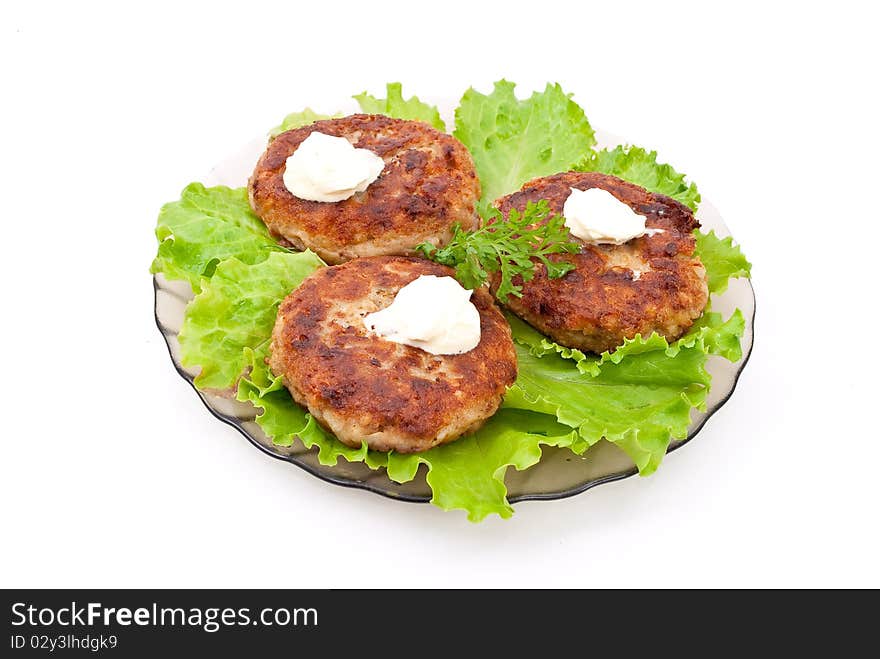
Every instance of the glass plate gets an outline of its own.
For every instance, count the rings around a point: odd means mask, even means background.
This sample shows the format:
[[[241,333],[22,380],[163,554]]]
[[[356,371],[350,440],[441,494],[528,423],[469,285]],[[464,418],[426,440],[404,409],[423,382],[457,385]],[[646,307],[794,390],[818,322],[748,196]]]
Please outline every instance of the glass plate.
[[[254,420],[256,410],[251,404],[237,401],[228,393],[198,391],[193,387],[209,411],[218,419],[234,427],[257,448],[270,456],[290,462],[327,482],[366,490],[399,500],[425,503],[431,500],[431,491],[425,480],[426,467],[422,464],[415,479],[401,485],[390,480],[383,469],[371,470],[361,463],[349,463],[342,459],[333,467],[320,465],[316,449],[307,449],[298,441],[286,448],[273,445]],[[509,502],[559,499],[583,492],[594,486],[635,475],[638,470],[623,451],[603,439],[580,457],[567,449],[544,446],[541,462],[526,470],[507,469],[506,481]],[[710,356],[707,365],[713,381],[705,412],[694,412],[686,439],[673,441],[668,450],[674,451],[694,438],[708,420],[731,396],[752,349],[755,300],[751,282],[736,278],[723,295],[713,297],[713,310],[722,312],[726,318],[736,308],[741,308],[746,320],[743,342],[743,359],[733,364],[719,357]],[[180,348],[177,337],[182,323],[185,306],[193,295],[188,283],[166,280],[158,274],[154,279],[155,317],[177,372],[192,385],[196,370],[184,368],[180,362]],[[243,186],[265,147],[266,138],[258,138],[215,167],[203,182],[207,185]],[[719,236],[731,235],[718,212],[708,201],[703,201],[697,214],[704,230],[714,229]],[[597,138],[600,146],[624,143],[597,130]]]

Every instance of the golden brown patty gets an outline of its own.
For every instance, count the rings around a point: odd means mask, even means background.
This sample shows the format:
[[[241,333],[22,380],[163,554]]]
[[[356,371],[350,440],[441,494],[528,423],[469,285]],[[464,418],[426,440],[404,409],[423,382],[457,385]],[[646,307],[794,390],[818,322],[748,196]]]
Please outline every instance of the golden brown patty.
[[[669,197],[652,193],[638,186],[612,176],[596,173],[569,172],[532,180],[518,192],[499,199],[495,204],[506,218],[512,208],[523,210],[529,201],[547,200],[552,214],[560,216],[571,189],[603,188],[645,217],[647,227],[663,229],[663,233],[637,238],[623,245],[592,245],[571,237],[582,245],[581,253],[555,256],[553,260],[570,260],[577,268],[560,279],[548,279],[544,265],[537,265],[534,279],[523,284],[523,298],[509,296],[507,308],[562,345],[600,353],[614,348],[637,334],[647,336],[655,331],[672,341],[685,333],[706,306],[708,295],[705,268],[694,254],[695,242],[692,231],[700,225],[689,208]],[[497,287],[497,275],[492,284]]]
[[[476,348],[461,355],[436,355],[367,334],[363,322],[363,316],[389,306],[399,289],[421,275],[452,276],[452,269],[425,260],[405,257],[375,257],[354,260],[342,265],[320,269],[303,281],[280,305],[271,345],[270,368],[282,379],[296,401],[307,407],[317,421],[347,445],[359,447],[364,439],[372,449],[406,453],[426,450],[476,429],[497,410],[505,390],[516,378],[517,364],[509,326],[487,289],[474,290],[471,300],[480,313],[481,340]]]
[[[324,120],[280,134],[272,141],[259,161],[249,182],[249,197],[252,208],[264,221],[272,235],[300,249],[310,248],[328,263],[336,264],[358,257],[391,254],[414,255],[413,247],[425,240],[442,247],[451,239],[451,227],[457,222],[465,229],[474,229],[479,224],[474,205],[481,193],[471,156],[465,147],[450,135],[439,132],[426,123],[388,118],[381,115],[354,115],[343,118]],[[340,202],[330,203],[302,200],[289,192],[283,182],[286,160],[313,131],[348,139],[355,147],[372,150],[386,162],[383,172],[366,190]]]

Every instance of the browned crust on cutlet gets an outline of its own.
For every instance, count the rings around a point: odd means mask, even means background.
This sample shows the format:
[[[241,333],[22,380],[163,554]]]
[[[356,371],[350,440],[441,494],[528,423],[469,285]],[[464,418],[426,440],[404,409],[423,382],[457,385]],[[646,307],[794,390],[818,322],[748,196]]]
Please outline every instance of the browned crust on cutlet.
[[[452,276],[452,269],[421,259],[388,256],[357,259],[341,265],[320,269],[308,277],[281,303],[273,333],[269,364],[274,373],[281,376],[296,401],[307,407],[316,419],[346,444],[358,447],[365,438],[372,449],[414,453],[451,440],[478,427],[497,410],[505,391],[516,380],[516,358],[509,326],[487,289],[475,290],[471,299],[480,314],[481,338],[477,348],[460,355],[434,355],[413,347],[394,343],[367,333],[362,317],[389,305],[400,288],[422,275]]]
[[[638,238],[623,245],[590,245],[572,236],[572,240],[581,244],[580,253],[552,256],[553,260],[570,260],[577,268],[560,279],[548,279],[544,265],[538,265],[533,279],[529,282],[515,281],[523,286],[523,298],[510,296],[506,307],[561,344],[598,353],[614,348],[637,334],[646,336],[656,331],[671,341],[680,337],[702,313],[708,298],[705,268],[694,254],[695,240],[691,232],[701,226],[688,207],[667,196],[653,193],[616,177],[592,172],[569,172],[532,180],[519,191],[500,199],[495,203],[505,218],[512,209],[524,210],[528,202],[547,200],[552,215],[560,215],[571,188],[583,190],[597,187],[604,189],[645,217],[648,228],[664,229],[663,233]],[[633,269],[642,270],[641,277],[635,281]]]
[[[329,263],[339,263],[356,257],[386,254],[413,254],[413,247],[426,240],[441,246],[451,239],[451,227],[457,222],[466,230],[478,226],[475,204],[480,195],[480,187],[471,155],[459,141],[423,122],[395,119],[380,115],[358,114],[338,119],[324,120],[282,133],[271,142],[255,168],[248,187],[251,206],[275,238],[283,238],[299,248],[310,248]],[[288,191],[283,181],[286,160],[313,131],[349,139],[355,147],[369,149],[384,159],[385,167],[380,177],[363,192],[341,202],[325,203],[299,199]]]

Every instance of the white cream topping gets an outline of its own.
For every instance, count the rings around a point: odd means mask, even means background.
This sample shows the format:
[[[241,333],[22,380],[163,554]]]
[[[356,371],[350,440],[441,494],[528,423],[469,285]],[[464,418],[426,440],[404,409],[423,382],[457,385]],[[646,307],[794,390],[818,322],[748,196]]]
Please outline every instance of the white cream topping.
[[[443,276],[423,275],[401,288],[390,306],[364,317],[364,324],[368,331],[393,342],[409,345],[437,355],[466,353],[478,345],[481,337],[479,312],[470,300],[473,291],[465,289],[453,277]]]
[[[345,138],[332,136],[316,131],[311,133],[287,159],[283,179],[284,185],[295,196],[305,200],[324,202],[338,202],[349,198],[357,192],[362,192],[380,176],[385,164],[383,159],[368,149],[356,148]]]
[[[583,191],[571,187],[571,193],[566,199],[563,209],[564,223],[573,235],[587,242],[602,244],[622,244],[640,236],[662,233],[663,229],[652,229],[645,226],[645,216],[636,213],[626,204],[620,201],[608,191],[598,188],[593,188]]]

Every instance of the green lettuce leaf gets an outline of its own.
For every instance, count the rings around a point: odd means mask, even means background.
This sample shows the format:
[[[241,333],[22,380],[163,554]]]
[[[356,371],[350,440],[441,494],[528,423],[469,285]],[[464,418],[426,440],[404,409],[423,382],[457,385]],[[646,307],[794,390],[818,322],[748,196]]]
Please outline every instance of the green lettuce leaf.
[[[227,258],[236,258],[245,263],[253,264],[266,259],[273,251],[286,251],[271,238],[264,223],[251,211],[245,188],[232,189],[222,186],[207,188],[200,183],[191,183],[182,192],[181,199],[164,205],[160,212],[155,233],[159,242],[158,253],[151,266],[151,273],[163,273],[168,280],[187,280],[195,292],[199,292],[202,278],[211,276],[218,262]]]
[[[522,471],[536,464],[541,458],[541,445],[565,447],[575,441],[576,435],[572,430],[554,421],[551,416],[523,410],[506,409],[498,412],[476,433],[420,454],[389,454],[388,474],[394,481],[403,482],[414,477],[419,464],[425,464],[428,468],[426,479],[433,492],[432,503],[445,510],[460,509],[467,511],[469,520],[476,522],[493,513],[505,518],[511,517],[513,510],[506,498],[505,474],[510,465]]]
[[[331,115],[322,114],[314,112],[311,108],[306,108],[302,111],[288,114],[279,125],[273,128],[269,132],[269,138],[273,139],[283,132],[314,123],[315,121],[341,117],[342,115],[338,113]]]
[[[264,354],[274,324],[279,302],[307,276],[324,264],[317,256],[308,251],[296,254],[273,252],[263,261],[253,265],[248,265],[236,259],[226,259],[218,265],[209,282],[205,283],[201,291],[188,305],[179,338],[183,365],[202,367],[194,382],[201,388],[224,389],[233,386],[253,358],[249,351]]]
[[[536,342],[531,328],[514,318],[511,323],[519,362],[519,377],[505,399],[505,408],[525,409],[555,415],[559,422],[577,428],[580,440],[572,443],[572,451],[582,452],[603,438],[618,445],[632,458],[642,475],[653,473],[660,464],[672,438],[686,438],[692,408],[704,409],[711,379],[704,366],[710,352],[736,360],[740,358],[740,338],[744,330],[744,318],[738,310],[726,322],[717,314],[709,314],[684,338],[670,345],[656,333],[645,339],[640,336],[628,341],[614,352],[574,362],[553,348]]]
[[[415,96],[404,100],[402,93],[402,84],[398,83],[387,83],[386,88],[387,99],[379,99],[365,92],[352,96],[358,103],[362,112],[370,114],[382,114],[394,118],[424,121],[442,132],[446,130],[445,124],[441,118],[437,107],[422,102]]]
[[[618,146],[612,149],[604,149],[597,152],[590,152],[575,168],[580,171],[595,171],[616,176],[641,186],[652,192],[663,194],[673,198],[696,210],[701,199],[700,195],[695,184],[686,182],[684,175],[679,173],[668,164],[657,163],[657,151],[648,151],[638,146]]]
[[[244,377],[239,384],[238,399],[252,402],[260,411],[256,419],[265,434],[280,446],[289,446],[297,436],[307,448],[318,447],[320,464],[335,466],[341,457],[350,462],[363,462],[372,469],[386,467],[388,478],[402,484],[415,478],[420,463],[427,466],[427,481],[433,493],[431,502],[445,510],[461,509],[467,512],[469,520],[476,522],[493,513],[507,519],[514,511],[506,498],[505,473],[510,465],[521,471],[537,463],[541,456],[540,445],[569,446],[578,437],[572,429],[556,422],[553,417],[524,410],[501,410],[474,434],[419,454],[382,453],[368,450],[366,443],[356,449],[345,445],[320,427],[306,410],[295,403],[277,378],[263,389]]]
[[[751,265],[742,252],[739,246],[733,244],[732,237],[720,238],[712,230],[707,235],[699,231],[695,232],[696,242],[696,251],[707,270],[709,293],[716,294],[722,293],[727,289],[730,278],[750,277]]]
[[[259,411],[256,421],[276,446],[290,447],[298,437],[307,448],[317,446],[319,450],[319,460],[323,465],[335,466],[340,457],[350,462],[365,462],[373,469],[387,465],[387,454],[368,450],[365,442],[359,449],[346,446],[316,423],[306,409],[294,402],[288,391],[283,385],[281,377],[276,377],[269,371],[266,362],[268,339],[261,343],[262,349],[256,351],[245,350],[245,360],[248,366],[248,373],[238,381],[237,400],[251,402]]]
[[[464,95],[455,113],[456,123],[454,134],[472,153],[483,190],[480,209],[483,214],[489,205],[502,195],[516,191],[523,183],[534,178],[568,170],[582,159],[595,143],[594,132],[581,109],[559,85],[548,85],[543,92],[535,92],[527,100],[518,100],[513,92],[516,84],[503,80],[495,83],[492,94],[484,95],[471,88]]]
[[[340,458],[365,463],[371,468],[387,467],[389,477],[398,482],[413,480],[420,464],[426,464],[434,503],[445,509],[462,508],[474,522],[493,512],[507,518],[513,510],[506,499],[504,476],[509,465],[523,470],[540,460],[540,445],[568,446],[578,438],[576,433],[550,416],[523,410],[510,410],[495,416],[476,434],[420,454],[400,454],[369,451],[365,442],[359,449],[346,446],[318,425],[305,409],[295,403],[281,381],[265,366],[268,346],[279,302],[309,274],[324,264],[312,253],[307,252],[298,254],[274,253],[262,262],[250,266],[232,258],[219,264],[199,295],[188,306],[180,338],[182,361],[186,366],[198,366],[202,369],[195,381],[198,388],[223,389],[237,385],[237,399],[253,403],[260,410],[256,420],[269,438],[278,446],[290,446],[297,437],[308,447],[318,447],[320,463],[334,466]]]

